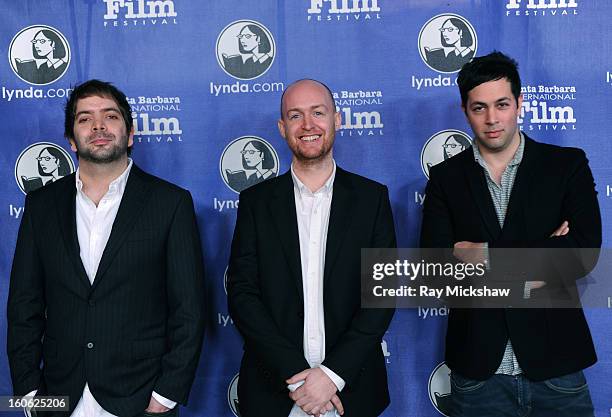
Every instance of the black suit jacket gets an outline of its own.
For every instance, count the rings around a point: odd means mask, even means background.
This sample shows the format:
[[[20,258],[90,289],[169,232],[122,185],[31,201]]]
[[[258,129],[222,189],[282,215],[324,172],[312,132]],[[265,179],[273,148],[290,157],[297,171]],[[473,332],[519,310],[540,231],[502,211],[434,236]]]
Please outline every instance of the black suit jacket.
[[[260,416],[288,416],[293,404],[284,380],[309,367],[303,353],[304,306],[298,229],[292,176],[288,173],[242,191],[230,257],[228,294],[230,313],[245,341],[245,351],[240,370],[239,387],[240,412],[243,417]],[[392,214],[386,186],[337,168],[333,189],[324,268],[324,312],[326,343],[325,365],[345,380],[346,386],[339,394],[347,416],[374,416],[382,412],[389,402],[385,363],[381,348],[381,340],[392,318],[393,310],[360,308],[360,248],[395,247],[396,243]]]
[[[431,169],[424,206],[420,246],[432,248],[452,248],[457,241],[488,242],[491,248],[599,248],[601,244],[601,219],[592,175],[584,151],[574,148],[566,148],[535,142],[526,136],[524,154],[516,176],[503,228],[500,228],[483,169],[475,160],[471,148]],[[499,367],[509,337],[520,365],[527,377],[537,381],[563,375],[583,369],[597,361],[591,337],[582,309],[530,309],[452,309],[449,315],[446,342],[446,362],[452,370],[471,378],[483,380],[491,376]],[[565,268],[550,263],[542,267],[557,268],[565,283],[570,286],[566,271],[572,270],[574,280],[586,274],[595,265],[569,265]],[[569,234],[559,237],[549,237],[565,219],[569,222]]]
[[[204,328],[204,292],[201,248],[191,196],[187,191],[147,174],[133,164],[126,188],[94,281],[91,286],[80,258],[75,213],[75,173],[27,195],[12,268],[8,305],[8,326],[7,349],[15,395],[23,395],[36,389],[39,395],[69,395],[71,413],[78,402],[86,382],[97,401],[106,410],[118,416],[136,415],[147,407],[152,391],[180,403],[186,403],[200,354]]]

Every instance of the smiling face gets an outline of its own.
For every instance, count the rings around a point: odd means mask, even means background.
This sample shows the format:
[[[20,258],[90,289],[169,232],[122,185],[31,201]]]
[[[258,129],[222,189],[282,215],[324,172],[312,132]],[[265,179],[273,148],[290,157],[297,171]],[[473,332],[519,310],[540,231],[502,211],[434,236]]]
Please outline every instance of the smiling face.
[[[467,101],[463,109],[475,135],[481,153],[496,153],[501,152],[509,148],[511,144],[519,144],[519,133],[517,121],[522,104],[522,94],[516,100],[511,91],[511,83],[505,78],[486,82],[475,87],[468,92]]]
[[[51,174],[58,169],[59,165],[57,158],[49,153],[48,149],[44,149],[40,154],[38,158],[37,157],[41,171],[47,174]]]
[[[45,36],[42,31],[37,33],[32,41],[34,48],[34,50],[39,57],[46,57],[53,52],[54,46],[54,42],[46,37]]]
[[[101,164],[114,162],[127,157],[127,148],[133,145],[133,132],[127,132],[125,122],[116,102],[111,98],[96,96],[91,96],[80,99],[76,106],[74,128],[74,138],[69,138],[72,150],[76,152],[80,160]]]
[[[331,158],[336,129],[340,129],[341,121],[340,114],[335,111],[335,105],[332,98],[326,88],[319,83],[311,80],[302,80],[292,85],[285,91],[282,104],[282,117],[278,122],[279,130],[292,152],[294,160],[301,162],[310,162],[321,161],[327,158]]]
[[[239,41],[241,46],[244,51],[251,52],[257,48],[259,44],[259,39],[246,25],[241,31],[239,37]]]

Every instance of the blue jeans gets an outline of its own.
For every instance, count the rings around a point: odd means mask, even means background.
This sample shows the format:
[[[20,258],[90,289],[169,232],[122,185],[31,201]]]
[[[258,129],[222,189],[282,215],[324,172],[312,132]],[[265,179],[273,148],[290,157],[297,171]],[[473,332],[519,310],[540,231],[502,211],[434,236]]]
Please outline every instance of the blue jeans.
[[[521,374],[516,376],[502,375],[497,374],[485,381],[478,381],[463,377],[455,372],[451,372],[451,387],[452,409],[449,417],[594,417],[594,411],[587,384],[583,372],[579,371],[571,374],[538,382],[531,381]]]

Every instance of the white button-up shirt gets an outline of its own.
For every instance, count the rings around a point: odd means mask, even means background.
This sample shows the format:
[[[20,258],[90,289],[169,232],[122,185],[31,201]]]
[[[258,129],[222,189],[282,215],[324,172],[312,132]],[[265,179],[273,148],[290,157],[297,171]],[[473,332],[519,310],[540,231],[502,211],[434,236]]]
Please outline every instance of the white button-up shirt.
[[[122,199],[133,162],[130,158],[128,165],[123,173],[109,184],[108,191],[102,198],[97,206],[82,190],[83,184],[80,178],[80,167],[76,173],[76,219],[77,233],[80,250],[80,257],[90,282],[93,284],[101,258],[107,243]],[[93,396],[86,382],[82,396],[73,412],[71,417],[116,417],[102,408]],[[175,402],[153,392],[153,397],[164,406],[171,408],[177,406]],[[35,395],[34,391],[27,396]]]
[[[304,299],[304,322],[303,345],[305,358],[311,367],[320,367],[334,383],[340,392],[344,387],[345,381],[331,370],[321,364],[325,357],[325,333],[323,291],[323,282],[327,236],[336,167],[334,160],[332,174],[323,186],[313,193],[297,178],[292,165],[291,172],[294,184],[294,194],[299,236],[302,278]],[[300,407],[294,404],[289,417],[302,417],[307,415]],[[333,417],[338,414],[333,410],[322,415],[326,417]],[[289,389],[293,391],[304,382],[291,385]]]

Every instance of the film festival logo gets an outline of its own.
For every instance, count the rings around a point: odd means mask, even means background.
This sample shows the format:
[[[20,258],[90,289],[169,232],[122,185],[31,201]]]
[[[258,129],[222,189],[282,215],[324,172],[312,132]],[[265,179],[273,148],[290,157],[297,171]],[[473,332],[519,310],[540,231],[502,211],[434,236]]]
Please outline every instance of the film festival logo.
[[[235,192],[238,193],[251,186],[277,176],[279,171],[279,159],[276,150],[266,141],[260,137],[252,136],[243,136],[232,141],[224,150],[220,160],[220,173],[226,185]]]
[[[227,393],[227,398],[228,404],[232,412],[236,417],[240,417],[239,406],[238,392],[238,388],[239,374],[236,374],[230,382]]]
[[[170,0],[103,0],[106,6],[106,10],[104,16],[104,27],[150,26],[159,25],[177,24],[175,6],[174,1]],[[119,21],[120,17],[124,20]]]
[[[421,154],[421,164],[423,172],[428,179],[429,177],[429,170],[434,166],[441,162],[450,158],[469,148],[472,144],[471,139],[466,133],[458,130],[449,129],[438,132],[431,136],[424,145]]]
[[[71,56],[69,44],[65,36],[55,28],[44,25],[35,25],[24,28],[13,37],[9,47],[9,59],[12,70],[21,80],[34,85],[45,85],[53,83],[62,77],[69,67]]]
[[[428,384],[429,397],[432,404],[438,412],[448,417],[450,414],[452,404],[451,403],[450,369],[443,361],[433,371],[430,376]]]
[[[241,20],[230,23],[222,30],[218,37],[216,45],[216,53],[218,64],[229,75],[240,80],[249,80],[257,78],[266,73],[273,63],[276,53],[275,42],[271,32],[261,23],[250,20]]]
[[[381,9],[378,4],[378,0],[310,0],[310,6],[307,10],[308,15],[306,19],[310,22],[337,21],[364,21],[376,19],[381,19],[380,13]]]
[[[23,193],[26,194],[44,186],[74,172],[75,166],[71,157],[63,148],[55,144],[47,142],[38,142],[29,146],[21,152],[16,162],[14,171],[17,184]]]
[[[545,15],[553,16],[558,15],[562,16],[573,15],[578,15],[578,5],[576,0],[507,0],[506,9],[506,16],[547,16]]]
[[[419,52],[422,59],[426,65],[435,71],[443,73],[454,73],[459,71],[464,64],[472,60],[477,51],[477,36],[474,28],[470,22],[463,17],[456,14],[440,14],[427,21],[420,31],[418,41]]]

